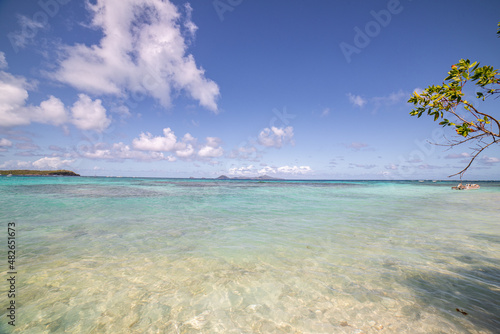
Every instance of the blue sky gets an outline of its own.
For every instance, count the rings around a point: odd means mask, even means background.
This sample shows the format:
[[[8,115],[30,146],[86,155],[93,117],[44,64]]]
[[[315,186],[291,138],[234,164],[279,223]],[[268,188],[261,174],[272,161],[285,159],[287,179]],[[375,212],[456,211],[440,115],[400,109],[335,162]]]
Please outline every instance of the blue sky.
[[[84,175],[183,177],[252,176],[263,175],[299,179],[442,179],[464,168],[471,150],[466,146],[447,149],[427,142],[446,143],[445,136],[453,140],[453,130],[441,128],[430,119],[410,117],[411,105],[406,103],[412,92],[443,81],[451,65],[464,57],[499,69],[500,40],[495,34],[500,16],[500,1],[313,1],[194,0],[190,2],[171,0],[59,0],[25,1],[3,0],[0,5],[0,169],[70,169]],[[500,179],[500,150],[498,146],[483,152],[465,178]],[[497,100],[478,105],[486,111],[497,112]],[[472,97],[475,90],[472,86],[467,93]]]

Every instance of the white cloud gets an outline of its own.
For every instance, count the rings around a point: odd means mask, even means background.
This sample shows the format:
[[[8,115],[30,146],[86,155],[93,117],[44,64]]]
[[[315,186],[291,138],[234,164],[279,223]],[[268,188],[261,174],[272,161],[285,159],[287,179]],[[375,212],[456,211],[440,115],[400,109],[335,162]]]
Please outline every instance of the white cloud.
[[[5,72],[0,71],[0,125],[8,127],[13,126],[28,125],[32,122],[44,123],[47,124],[60,125],[67,121],[67,117],[64,105],[61,101],[53,96],[50,96],[48,100],[42,101],[39,106],[26,105],[26,101],[29,97],[28,90],[34,87],[28,83],[24,77],[17,77]]]
[[[177,142],[177,138],[174,133],[170,128],[165,128],[163,131],[164,136],[159,136],[155,137],[149,132],[140,134],[140,137],[133,140],[132,144],[135,149],[147,151],[155,151],[159,152],[163,151],[166,152],[173,151],[176,147]]]
[[[41,102],[39,106],[28,105],[27,100],[29,96],[28,89],[34,89],[33,85],[28,83],[26,78],[1,71],[0,72],[0,126],[8,127],[28,125],[33,122],[48,124],[59,126],[70,122],[80,129],[102,131],[110,125],[111,119],[106,118],[106,111],[99,100],[92,101],[86,94],[79,94],[79,100],[73,105],[71,118],[62,101],[54,96],[50,96],[47,100]]]
[[[406,102],[410,96],[410,94],[401,90],[397,91],[399,92],[394,92],[388,95],[389,96],[374,97],[370,99],[370,101],[374,106],[374,111],[376,111],[381,108],[384,107],[388,107],[402,102]]]
[[[17,52],[18,48],[23,48],[29,43],[33,42],[37,34],[37,30],[44,28],[44,24],[41,23],[22,15],[18,15],[18,22],[22,29],[8,34],[7,36],[12,44],[13,48]]]
[[[69,165],[76,160],[63,160],[59,157],[45,157],[40,159],[33,162],[27,161],[11,160],[4,163],[0,165],[0,168],[9,169],[28,169],[32,168],[41,169],[60,169],[61,167]]]
[[[194,36],[198,28],[192,21],[191,19],[192,17],[192,13],[193,9],[189,3],[186,3],[184,7],[186,11],[186,20],[184,20],[183,24],[185,29],[189,32],[191,38],[194,38]]]
[[[63,166],[67,166],[75,161],[76,160],[63,160],[62,161],[60,157],[44,157],[32,163],[33,167],[40,169],[59,169]]]
[[[481,163],[487,165],[491,166],[492,165],[498,163],[500,163],[500,159],[495,157],[489,157],[485,155],[486,156],[481,157],[480,160]]]
[[[361,108],[362,107],[367,103],[367,100],[363,99],[360,95],[354,95],[350,93],[347,94],[349,100],[352,104]]]
[[[194,147],[190,144],[188,144],[184,149],[176,150],[175,153],[178,157],[183,158],[187,158],[192,156],[195,152],[195,151]]]
[[[277,169],[278,174],[279,173],[297,175],[302,175],[307,174],[312,172],[312,169],[308,166],[299,166],[301,167],[295,166],[283,166],[278,168]]]
[[[194,155],[195,153],[195,149],[192,143],[195,143],[197,140],[191,134],[187,133],[183,136],[182,141],[182,143],[177,143],[177,148],[175,152],[176,156],[180,157],[181,158],[188,158]]]
[[[51,95],[48,100],[41,102],[40,107],[33,107],[33,116],[32,120],[36,122],[52,124],[57,126],[66,123],[68,120],[68,116],[66,112],[65,107],[61,100]]]
[[[187,132],[180,141],[170,128],[164,128],[162,136],[154,136],[148,132],[140,134],[139,138],[133,138],[132,145],[136,150],[155,152],[174,152],[177,157],[187,159],[195,156],[198,145],[196,145],[197,139]],[[223,155],[224,151],[220,145],[220,139],[215,137],[206,137],[206,143],[199,148],[197,155],[202,158],[207,158],[219,157]]]
[[[97,99],[93,102],[90,97],[84,94],[78,94],[79,100],[75,102],[71,109],[72,115],[72,123],[80,129],[85,130],[94,130],[98,132],[104,131],[111,123],[111,119],[106,116],[106,109],[102,105],[101,100]]]
[[[255,175],[255,168],[252,164],[248,166],[236,167],[229,169],[229,175],[238,176],[251,176]]]
[[[414,89],[413,93],[416,93],[420,95],[424,90],[424,89],[418,87]]]
[[[28,111],[25,107],[25,104],[28,97],[28,92],[26,89],[28,85],[24,77],[16,77],[6,72],[0,71],[0,124],[3,126],[11,126],[26,125],[30,123],[30,116]]]
[[[82,146],[77,149],[81,150],[80,155],[86,158],[95,159],[99,159],[117,161],[128,159],[131,159],[139,161],[164,160],[169,161],[176,161],[175,157],[171,156],[166,156],[162,153],[158,152],[148,152],[148,153],[131,149],[129,145],[119,142],[110,146],[104,143],[98,143],[92,147]]]
[[[259,133],[258,140],[259,144],[264,146],[269,147],[281,148],[284,144],[289,143],[293,144],[293,127],[289,126],[285,128],[275,128],[277,127],[266,128]]]
[[[0,51],[0,69],[6,69],[8,66],[5,56],[5,54],[4,53]]]
[[[278,167],[264,166],[263,168],[259,169],[252,165],[247,166],[230,168],[229,173],[230,175],[241,176],[248,176],[263,175],[276,174],[285,176],[290,175],[304,175],[314,172],[310,166],[284,166]]]
[[[190,19],[192,9],[189,5],[185,5],[186,17],[182,17],[176,6],[168,0],[130,0],[126,1],[106,0],[97,0],[95,4],[87,3],[92,16],[92,26],[102,31],[103,36],[98,45],[87,46],[83,44],[62,47],[63,56],[56,71],[50,75],[55,79],[73,86],[78,89],[96,94],[111,94],[124,96],[128,93],[145,94],[156,99],[165,107],[170,107],[172,95],[177,91],[184,91],[192,98],[198,101],[200,105],[212,111],[217,112],[218,85],[205,77],[205,71],[196,65],[194,57],[187,53],[187,44],[181,26],[191,38],[198,27]]]
[[[205,158],[206,157],[219,157],[223,155],[224,151],[219,145],[220,145],[220,139],[215,137],[207,137],[206,139],[206,143],[198,152],[198,156]]]
[[[10,147],[12,146],[12,142],[9,140],[5,138],[1,138],[0,141],[0,147]]]
[[[394,92],[386,96],[379,97],[375,97],[371,99],[376,105],[376,106],[387,105],[392,105],[403,101],[408,99],[410,95],[408,93],[404,92],[401,90],[397,91],[399,92]]]
[[[186,133],[183,138],[182,140],[186,143],[191,142],[195,142],[196,140],[197,139],[193,137],[190,133]]]
[[[265,166],[259,170],[258,171],[259,174],[262,175],[272,174],[276,174],[277,170],[278,169],[269,166]]]
[[[331,110],[329,109],[331,108],[327,108],[323,109],[323,110],[321,114],[321,117],[325,117],[329,115]]]
[[[350,93],[347,94],[349,100],[353,105],[361,108],[368,104],[373,105],[375,112],[382,107],[386,107],[395,105],[402,102],[406,102],[410,96],[410,93],[400,90],[396,92],[393,92],[386,96],[380,96],[368,98],[364,98],[359,95],[354,95]]]
[[[27,169],[32,168],[32,163],[28,161],[10,160],[11,161],[6,161],[6,162],[0,165],[0,168],[5,169]]]

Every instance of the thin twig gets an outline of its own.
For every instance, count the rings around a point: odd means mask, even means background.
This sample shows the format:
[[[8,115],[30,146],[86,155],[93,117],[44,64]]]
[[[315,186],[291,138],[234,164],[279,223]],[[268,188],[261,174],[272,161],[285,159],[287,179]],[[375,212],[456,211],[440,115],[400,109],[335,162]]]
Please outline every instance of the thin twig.
[[[460,177],[462,177],[463,173],[470,167],[472,163],[481,152],[488,147],[493,144],[497,142],[496,138],[494,138],[493,142],[490,143],[483,147],[479,150],[477,152],[472,158],[467,166],[461,171],[448,177],[452,177],[460,174]]]

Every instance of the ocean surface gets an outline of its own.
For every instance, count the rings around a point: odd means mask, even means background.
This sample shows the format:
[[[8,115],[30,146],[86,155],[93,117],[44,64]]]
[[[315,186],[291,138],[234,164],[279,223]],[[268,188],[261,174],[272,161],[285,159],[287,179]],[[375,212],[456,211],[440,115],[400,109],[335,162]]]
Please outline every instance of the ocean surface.
[[[58,177],[2,177],[0,181],[0,210],[3,257],[1,266],[0,333],[382,333],[500,333],[500,182],[481,182],[480,190],[454,191],[449,188],[456,182],[364,181],[255,181],[129,178]],[[10,221],[16,224],[16,327],[8,325],[7,225]]]

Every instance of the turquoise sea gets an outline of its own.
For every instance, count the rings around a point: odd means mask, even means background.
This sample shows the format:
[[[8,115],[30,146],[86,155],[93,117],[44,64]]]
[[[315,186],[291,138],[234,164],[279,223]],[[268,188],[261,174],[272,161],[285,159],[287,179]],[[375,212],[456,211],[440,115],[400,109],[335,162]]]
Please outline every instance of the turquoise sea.
[[[500,333],[500,182],[481,182],[480,190],[454,191],[449,188],[456,182],[366,181],[254,181],[129,178],[53,177],[1,177],[0,184],[2,244],[0,333],[358,333]],[[16,224],[16,327],[8,326],[7,225],[10,221]]]

